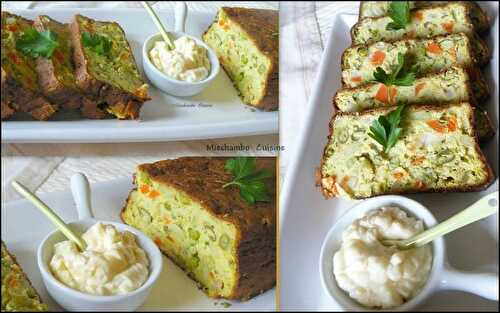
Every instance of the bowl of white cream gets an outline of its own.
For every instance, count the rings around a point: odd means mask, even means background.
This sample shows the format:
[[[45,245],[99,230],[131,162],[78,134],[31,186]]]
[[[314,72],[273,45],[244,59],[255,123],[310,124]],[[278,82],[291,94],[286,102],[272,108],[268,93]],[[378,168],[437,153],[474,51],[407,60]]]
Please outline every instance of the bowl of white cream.
[[[392,310],[397,311],[409,311],[420,305],[429,295],[439,290],[460,290],[477,294],[490,299],[498,298],[498,276],[491,274],[477,274],[460,272],[452,268],[447,262],[444,241],[441,236],[422,248],[406,250],[383,246],[380,241],[384,239],[405,239],[437,224],[436,219],[425,207],[413,200],[399,196],[382,196],[363,201],[346,212],[334,225],[328,233],[321,248],[319,269],[324,289],[339,306],[348,311]]]
[[[166,43],[160,34],[156,34],[149,37],[145,42],[143,46],[143,66],[146,75],[153,85],[165,92],[171,95],[178,96],[192,96],[198,94],[214,80],[220,69],[219,61],[212,49],[199,39],[181,32],[171,32],[170,34],[174,41],[174,49],[169,49]]]
[[[52,232],[43,239],[37,251],[37,262],[45,285],[50,295],[60,306],[69,311],[133,311],[143,304],[161,273],[163,264],[162,254],[152,240],[136,229],[125,224],[108,221],[100,221],[94,218],[90,209],[90,197],[88,191],[88,183],[82,174],[78,174],[72,178],[72,189],[77,184],[82,191],[76,199],[79,220],[67,225],[86,242],[86,247],[82,252],[74,243],[70,241],[58,230]]]

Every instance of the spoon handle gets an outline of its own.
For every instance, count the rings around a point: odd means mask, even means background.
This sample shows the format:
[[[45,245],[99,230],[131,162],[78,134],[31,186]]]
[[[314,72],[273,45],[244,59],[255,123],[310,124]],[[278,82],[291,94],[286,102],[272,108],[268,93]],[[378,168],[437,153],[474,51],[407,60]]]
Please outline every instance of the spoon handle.
[[[47,216],[50,221],[57,226],[60,231],[69,239],[75,243],[83,251],[85,248],[85,242],[70,229],[59,216],[40,199],[19,182],[13,180],[12,185],[15,190],[28,200],[34,205],[43,213]]]
[[[149,14],[156,26],[159,30],[164,40],[169,48],[170,49],[174,49],[175,47],[171,39],[170,38],[168,33],[161,22],[159,18],[147,1],[141,1],[141,3],[146,10]]]
[[[71,177],[71,189],[78,213],[78,217],[80,220],[85,219],[93,218],[91,206],[91,199],[90,188],[89,183],[85,175],[81,173],[77,173]]]
[[[443,222],[427,230],[412,238],[407,244],[416,247],[422,246],[430,242],[436,238],[444,235],[462,227],[489,216],[497,212],[498,212],[498,192],[496,191],[485,196],[464,210],[460,212]]]

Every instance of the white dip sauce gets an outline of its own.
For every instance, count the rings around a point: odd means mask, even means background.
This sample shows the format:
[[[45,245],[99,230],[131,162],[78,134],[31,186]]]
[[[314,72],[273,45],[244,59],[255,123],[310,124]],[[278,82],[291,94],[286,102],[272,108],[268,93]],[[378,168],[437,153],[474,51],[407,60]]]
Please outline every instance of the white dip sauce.
[[[149,275],[149,261],[143,249],[137,244],[135,235],[127,231],[120,232],[112,225],[96,223],[81,236],[87,245],[85,252],[80,252],[76,244],[69,240],[57,243],[54,247],[55,252],[50,263],[50,269],[53,275],[61,282],[67,286],[87,294],[100,295],[114,295],[125,294],[137,289],[144,284]]]
[[[207,54],[207,50],[202,46],[198,45],[196,41],[186,36],[182,36],[174,41],[175,48],[173,50],[169,50],[165,41],[157,41],[154,46],[150,51],[150,59],[157,69],[174,79],[189,82],[196,82],[204,80],[210,74],[210,61]]]
[[[351,298],[366,307],[385,308],[391,308],[401,305],[415,296],[426,282],[430,272],[432,260],[432,253],[430,245],[410,250],[399,250],[394,247],[386,247],[379,242],[384,239],[406,239],[424,231],[423,222],[407,215],[404,211],[397,207],[383,207],[376,210],[371,211],[361,218],[354,221],[342,234],[342,244],[340,250],[335,253],[333,261],[333,269],[335,278],[340,288],[346,291]]]

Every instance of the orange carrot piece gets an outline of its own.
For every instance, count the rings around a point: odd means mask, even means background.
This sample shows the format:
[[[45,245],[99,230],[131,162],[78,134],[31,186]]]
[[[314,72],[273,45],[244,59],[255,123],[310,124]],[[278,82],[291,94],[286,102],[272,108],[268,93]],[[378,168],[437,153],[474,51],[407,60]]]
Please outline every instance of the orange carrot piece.
[[[442,23],[441,25],[448,33],[452,33],[454,28],[454,23],[452,22],[448,22],[446,23]]]
[[[416,11],[414,14],[415,19],[418,21],[422,21],[423,19],[423,13],[420,11]]]
[[[404,174],[400,172],[394,172],[393,175],[394,178],[399,181],[400,180],[403,178]]]
[[[437,43],[433,42],[427,46],[427,51],[434,54],[440,54],[444,51],[442,49]]]
[[[161,239],[157,237],[154,239],[154,243],[158,246],[161,246],[162,244]]]
[[[426,123],[427,125],[436,131],[440,133],[444,133],[446,130],[446,128],[437,120],[428,120]]]
[[[140,186],[140,192],[144,194],[149,193],[150,189],[150,187],[148,185],[144,184]]]
[[[362,77],[360,76],[355,76],[351,78],[352,82],[358,83],[362,82]]]
[[[385,58],[386,54],[382,51],[375,51],[372,56],[371,61],[372,64],[374,65],[378,65],[382,64]]]
[[[160,194],[160,192],[156,190],[151,190],[149,194],[148,193],[148,197],[153,199],[159,196]]]
[[[386,103],[388,102],[388,92],[387,87],[383,84],[381,84],[379,88],[375,97],[375,99],[381,102]]]
[[[447,127],[449,132],[453,132],[456,131],[457,127],[457,121],[456,117],[452,116],[448,121],[448,123]]]
[[[425,87],[425,83],[418,83],[415,87],[415,96],[419,96],[418,95],[423,88]]]
[[[421,165],[426,158],[424,157],[426,156],[417,156],[412,162],[413,165]]]

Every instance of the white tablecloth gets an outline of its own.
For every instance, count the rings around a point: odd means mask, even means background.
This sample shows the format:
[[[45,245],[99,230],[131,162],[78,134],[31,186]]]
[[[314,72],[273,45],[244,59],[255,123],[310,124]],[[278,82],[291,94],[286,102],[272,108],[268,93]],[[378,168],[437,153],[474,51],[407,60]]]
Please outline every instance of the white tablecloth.
[[[19,198],[9,185],[13,179],[19,180],[38,193],[67,189],[70,177],[76,172],[84,172],[92,183],[126,176],[130,177],[137,164],[173,157],[192,155],[215,155],[206,151],[206,144],[212,142],[231,144],[244,143],[254,147],[258,144],[278,144],[278,135],[269,135],[219,140],[159,143],[99,144],[2,144],[2,203]],[[348,2],[260,2],[188,2],[188,10],[202,10],[214,12],[221,5],[239,6],[280,9],[280,137],[280,144],[285,146],[285,151],[280,154],[280,176],[283,177],[290,158],[294,151],[297,138],[315,77],[316,67],[320,59],[324,42],[331,27],[329,18],[338,7]],[[140,7],[139,2],[66,2],[21,1],[17,2],[2,2],[2,9],[31,9],[53,7]],[[171,1],[155,1],[150,3],[156,8],[172,9],[176,2]],[[266,155],[266,153],[253,150],[250,155]]]

